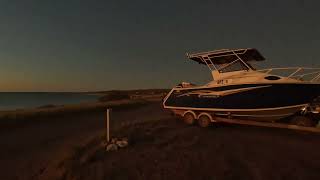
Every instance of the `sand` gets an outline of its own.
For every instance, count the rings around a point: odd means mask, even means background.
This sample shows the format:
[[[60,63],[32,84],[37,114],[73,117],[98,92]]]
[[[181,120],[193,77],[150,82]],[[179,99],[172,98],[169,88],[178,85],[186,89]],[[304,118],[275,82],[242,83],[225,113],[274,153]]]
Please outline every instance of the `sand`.
[[[100,145],[103,132],[104,111],[91,111],[79,113],[60,114],[56,116],[51,116],[44,119],[35,119],[28,125],[0,133],[1,148],[0,153],[0,179],[320,179],[320,135],[318,134],[281,129],[264,128],[234,125],[219,124],[205,129],[194,126],[187,126],[180,121],[170,116],[168,112],[162,110],[160,102],[153,102],[146,105],[129,109],[119,109],[112,112],[112,127],[114,136],[125,136],[129,138],[129,147],[115,152],[106,153]]]

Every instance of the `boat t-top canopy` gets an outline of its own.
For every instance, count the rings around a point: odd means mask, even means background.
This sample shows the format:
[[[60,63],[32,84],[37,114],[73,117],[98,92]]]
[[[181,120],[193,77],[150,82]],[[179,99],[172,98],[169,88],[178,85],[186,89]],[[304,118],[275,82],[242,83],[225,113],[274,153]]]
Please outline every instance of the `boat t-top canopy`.
[[[243,62],[254,61],[262,61],[266,59],[255,49],[253,48],[247,48],[245,49],[224,49],[205,52],[195,53],[190,53],[192,54],[187,53],[187,57],[190,59],[195,61],[201,64],[210,65],[218,65],[227,64],[237,60],[242,60]]]

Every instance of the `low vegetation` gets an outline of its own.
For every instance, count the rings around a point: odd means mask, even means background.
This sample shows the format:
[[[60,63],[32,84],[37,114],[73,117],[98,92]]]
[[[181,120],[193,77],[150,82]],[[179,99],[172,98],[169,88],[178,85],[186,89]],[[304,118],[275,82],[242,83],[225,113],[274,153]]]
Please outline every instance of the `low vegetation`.
[[[110,101],[119,100],[130,99],[130,94],[128,92],[122,91],[110,91],[108,92],[103,96],[99,98],[99,101],[102,102],[106,102]]]

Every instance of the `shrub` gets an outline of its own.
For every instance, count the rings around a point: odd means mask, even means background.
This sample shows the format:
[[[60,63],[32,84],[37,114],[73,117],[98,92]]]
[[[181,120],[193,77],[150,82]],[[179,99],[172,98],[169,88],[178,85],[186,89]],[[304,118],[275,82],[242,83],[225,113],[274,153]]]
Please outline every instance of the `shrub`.
[[[99,101],[102,102],[112,101],[119,100],[130,99],[130,95],[128,93],[120,91],[109,91],[111,92],[107,92],[109,93],[99,98]]]

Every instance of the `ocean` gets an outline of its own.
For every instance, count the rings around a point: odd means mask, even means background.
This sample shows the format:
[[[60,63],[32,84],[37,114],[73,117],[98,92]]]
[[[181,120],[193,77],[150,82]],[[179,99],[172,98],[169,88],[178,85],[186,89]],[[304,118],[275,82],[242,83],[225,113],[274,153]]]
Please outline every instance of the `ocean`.
[[[82,93],[54,93],[48,92],[50,93],[42,92],[25,92],[27,93],[19,92],[0,92],[0,111],[9,110],[25,109],[30,108],[35,108],[48,105],[62,105],[75,104],[89,102],[96,102],[98,98],[98,96],[97,95],[93,95]]]

